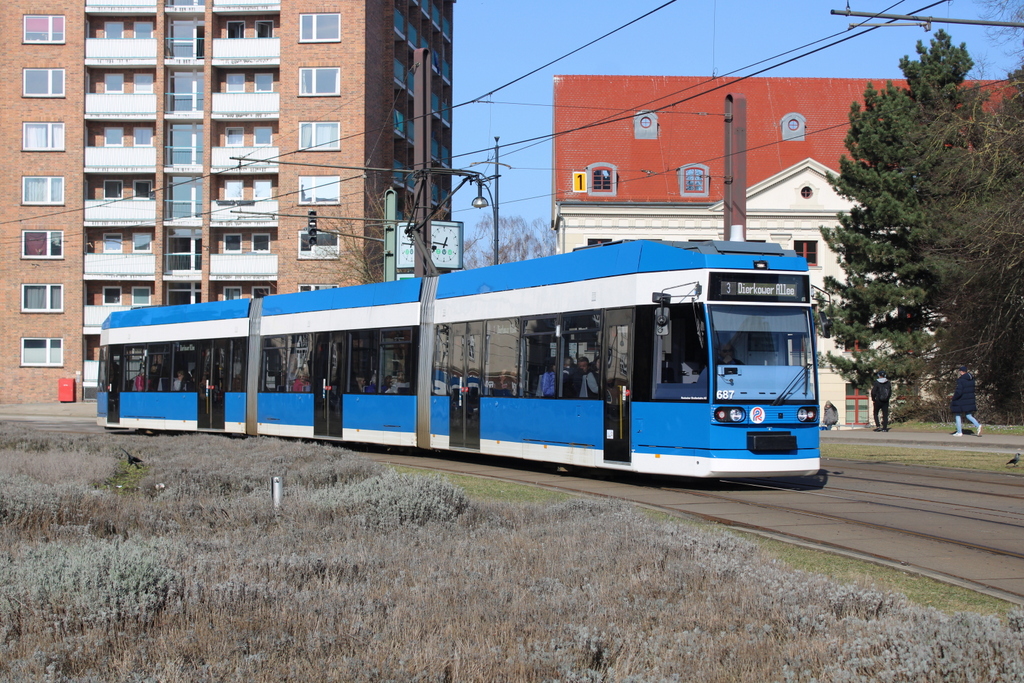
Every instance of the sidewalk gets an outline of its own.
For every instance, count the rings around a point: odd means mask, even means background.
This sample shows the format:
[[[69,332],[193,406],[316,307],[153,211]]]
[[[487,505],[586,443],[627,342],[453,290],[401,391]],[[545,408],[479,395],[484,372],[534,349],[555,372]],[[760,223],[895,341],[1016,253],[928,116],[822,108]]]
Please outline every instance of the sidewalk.
[[[985,428],[981,437],[966,432],[962,437],[952,437],[952,426],[949,433],[941,433],[910,431],[901,431],[898,425],[891,428],[889,432],[874,432],[873,428],[861,427],[846,427],[820,432],[822,445],[830,443],[864,445],[881,445],[901,447],[1009,453],[1024,451],[1024,435],[1003,435]]]
[[[97,404],[94,400],[89,402],[61,403],[57,402],[51,403],[19,404],[0,404],[0,420],[9,419],[22,420],[36,418],[66,417],[71,418],[90,418],[95,419],[97,412]]]

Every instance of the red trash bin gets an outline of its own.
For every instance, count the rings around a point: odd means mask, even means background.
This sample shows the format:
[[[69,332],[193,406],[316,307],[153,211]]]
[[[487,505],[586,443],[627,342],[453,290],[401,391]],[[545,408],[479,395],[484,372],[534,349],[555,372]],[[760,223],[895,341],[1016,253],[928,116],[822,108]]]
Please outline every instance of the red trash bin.
[[[59,402],[76,402],[76,397],[75,378],[59,378],[58,396]]]

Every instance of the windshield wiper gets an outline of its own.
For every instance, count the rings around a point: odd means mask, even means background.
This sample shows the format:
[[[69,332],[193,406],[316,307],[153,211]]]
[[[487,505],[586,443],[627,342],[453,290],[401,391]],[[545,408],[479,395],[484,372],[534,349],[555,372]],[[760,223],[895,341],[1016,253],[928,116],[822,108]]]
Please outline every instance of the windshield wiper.
[[[803,375],[803,377],[806,384],[806,374],[811,368],[811,364],[806,364],[804,367],[804,373],[800,373],[798,372],[778,397],[772,402],[771,406],[777,406],[782,404],[795,390]]]

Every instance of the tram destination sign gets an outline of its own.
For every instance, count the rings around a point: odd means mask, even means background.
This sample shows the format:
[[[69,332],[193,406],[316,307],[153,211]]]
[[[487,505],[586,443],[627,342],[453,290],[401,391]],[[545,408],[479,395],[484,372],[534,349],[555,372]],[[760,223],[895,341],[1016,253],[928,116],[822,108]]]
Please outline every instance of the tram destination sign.
[[[809,276],[801,275],[766,273],[711,273],[708,299],[719,301],[776,302],[809,303]]]

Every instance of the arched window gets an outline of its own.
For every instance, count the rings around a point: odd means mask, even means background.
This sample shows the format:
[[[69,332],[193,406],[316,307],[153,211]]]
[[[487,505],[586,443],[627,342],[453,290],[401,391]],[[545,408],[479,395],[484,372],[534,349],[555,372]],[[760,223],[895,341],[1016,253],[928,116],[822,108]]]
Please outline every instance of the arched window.
[[[657,139],[659,131],[658,118],[656,113],[652,111],[642,111],[634,115],[634,139]]]
[[[606,163],[596,163],[587,167],[589,183],[588,190],[588,195],[593,195],[614,196],[617,191],[617,169],[614,165]]]
[[[804,116],[798,113],[793,112],[783,116],[780,123],[782,136],[782,141],[804,141],[806,126],[806,120]]]
[[[708,196],[709,192],[709,183],[708,166],[701,164],[691,164],[679,168],[677,172],[681,196]]]

